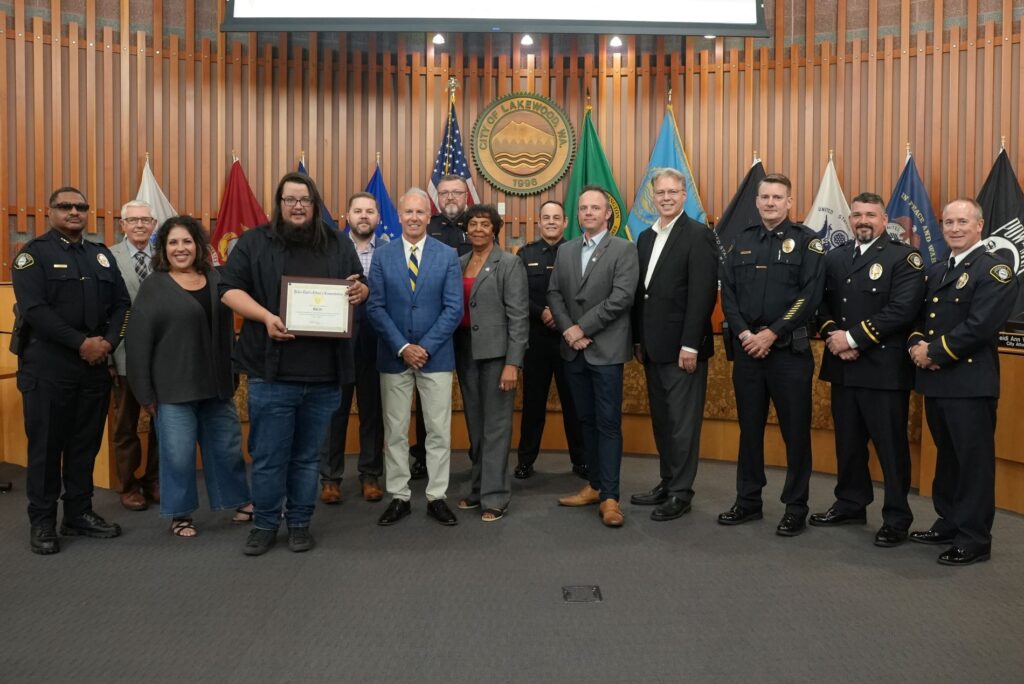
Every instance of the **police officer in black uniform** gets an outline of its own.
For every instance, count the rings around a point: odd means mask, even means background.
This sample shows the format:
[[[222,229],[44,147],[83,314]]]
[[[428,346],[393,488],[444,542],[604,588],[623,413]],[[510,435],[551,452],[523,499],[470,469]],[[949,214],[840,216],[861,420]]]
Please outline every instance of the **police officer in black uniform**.
[[[1018,282],[1011,268],[986,251],[981,239],[984,222],[981,208],[973,199],[961,198],[948,203],[943,211],[943,236],[952,253],[948,260],[935,263],[927,273],[927,287],[922,314],[908,340],[910,356],[917,367],[915,389],[925,396],[926,419],[938,453],[932,495],[938,518],[928,530],[911,532],[910,540],[925,544],[950,545],[938,558],[939,564],[960,566],[990,559],[995,500],[995,455],[994,436],[1000,380],[997,335],[1010,314],[1017,296]]]
[[[106,538],[119,536],[120,527],[103,519],[92,510],[93,465],[101,443],[109,402],[111,382],[106,359],[122,339],[130,298],[112,253],[103,245],[83,239],[89,206],[83,194],[75,188],[61,187],[50,196],[48,216],[53,230],[28,242],[13,262],[13,285],[21,319],[19,365],[17,385],[22,394],[28,447],[27,491],[31,550],[42,555],[60,551],[56,530],[57,502],[63,487],[64,513],[60,534]]]
[[[905,542],[913,516],[907,501],[910,484],[911,466],[907,427],[914,368],[905,352],[905,341],[920,308],[925,286],[922,256],[917,250],[886,234],[887,216],[882,198],[874,193],[863,193],[853,198],[849,218],[855,239],[848,245],[830,250],[824,259],[826,276],[823,300],[818,312],[819,332],[826,344],[819,378],[831,383],[831,407],[834,424],[837,465],[835,503],[825,512],[810,515],[810,525],[825,526],[866,523],[865,507],[873,501],[873,487],[868,465],[868,439],[875,445],[884,478],[885,494],[882,512],[883,524],[873,540],[876,546],[893,547]]]
[[[428,235],[455,249],[460,256],[472,250],[466,233],[464,216],[466,211],[469,192],[468,185],[465,179],[457,175],[448,174],[442,176],[437,186],[437,202],[442,212],[433,217],[427,227]],[[427,475],[424,446],[426,431],[422,414],[418,409],[415,420],[416,442],[410,446],[410,456],[414,459],[409,472],[412,479],[424,479]]]
[[[808,340],[807,327],[820,302],[824,278],[823,244],[808,227],[788,221],[788,212],[792,204],[790,180],[782,174],[769,174],[759,183],[756,205],[762,221],[740,232],[721,269],[722,304],[730,333],[727,349],[734,360],[733,378],[740,429],[736,501],[730,510],[717,516],[720,524],[735,525],[762,518],[761,490],[766,483],[764,471],[764,434],[770,398],[774,403],[787,452],[788,471],[781,498],[787,509],[775,531],[781,536],[796,536],[806,527],[808,488],[811,471],[811,386],[814,362]]]
[[[562,408],[563,424],[573,472],[586,480],[587,474],[583,448],[583,436],[579,422],[575,418],[575,409],[564,373],[559,348],[561,338],[547,304],[546,295],[558,248],[565,242],[563,235],[567,224],[564,207],[559,201],[549,200],[541,204],[539,225],[541,238],[522,247],[517,254],[526,267],[530,299],[529,310],[530,329],[529,344],[523,363],[523,392],[518,462],[513,475],[520,480],[533,475],[533,465],[539,453],[546,417],[548,395],[553,375]]]

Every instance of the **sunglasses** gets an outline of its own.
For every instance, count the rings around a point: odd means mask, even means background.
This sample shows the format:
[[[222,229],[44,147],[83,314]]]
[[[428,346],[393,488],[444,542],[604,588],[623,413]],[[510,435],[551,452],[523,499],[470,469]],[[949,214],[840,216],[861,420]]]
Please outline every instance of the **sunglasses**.
[[[69,212],[74,209],[81,213],[85,213],[90,209],[90,205],[87,203],[58,203],[51,206],[51,208],[62,211]]]

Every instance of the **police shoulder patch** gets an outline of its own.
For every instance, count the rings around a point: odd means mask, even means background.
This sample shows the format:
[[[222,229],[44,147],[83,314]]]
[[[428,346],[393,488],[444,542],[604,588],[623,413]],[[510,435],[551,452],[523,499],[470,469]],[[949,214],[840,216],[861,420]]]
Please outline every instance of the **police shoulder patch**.
[[[35,261],[32,255],[26,252],[20,252],[16,258],[13,264],[14,269],[19,270],[27,269],[35,264]]]
[[[824,249],[823,244],[821,240],[817,238],[811,240],[808,244],[808,249],[813,252],[820,254],[824,254]]]
[[[990,275],[997,281],[1003,284],[1009,283],[1013,277],[1013,273],[1009,266],[1003,264],[999,264],[990,269]]]
[[[914,269],[919,271],[923,269],[923,260],[921,256],[918,252],[911,252],[907,257],[907,263]]]

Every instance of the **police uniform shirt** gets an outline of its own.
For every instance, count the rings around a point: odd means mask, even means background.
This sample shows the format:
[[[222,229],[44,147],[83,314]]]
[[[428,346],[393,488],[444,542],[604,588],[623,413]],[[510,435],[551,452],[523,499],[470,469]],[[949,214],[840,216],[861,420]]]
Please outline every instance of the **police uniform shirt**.
[[[430,236],[457,250],[460,256],[468,252],[472,249],[465,232],[465,211],[453,220],[442,214],[432,217],[426,230]]]
[[[950,269],[947,261],[937,262],[927,271],[927,289],[920,316],[907,344],[912,347],[923,341],[928,342],[928,356],[939,370],[916,369],[915,389],[927,397],[999,397],[998,332],[1009,316],[1017,296],[1018,282],[1012,269],[980,246],[968,253]]]
[[[19,310],[30,330],[29,343],[20,357],[20,366],[42,376],[58,379],[92,368],[79,358],[79,349],[87,337],[102,336],[114,347],[121,341],[130,304],[129,296],[113,255],[106,246],[84,239],[74,243],[55,228],[29,242],[13,261],[12,279]],[[98,366],[104,373],[106,367]]]
[[[802,225],[792,223],[787,219],[770,231],[759,223],[745,229],[739,234],[722,267],[722,299],[723,309],[731,329],[736,335],[747,329],[753,330],[768,327],[783,341],[799,326],[806,324],[815,311],[821,298],[824,275],[823,245],[814,232]]]
[[[561,239],[554,245],[550,245],[544,239],[540,239],[523,246],[516,255],[523,261],[527,273],[529,294],[529,316],[532,332],[535,327],[558,336],[558,332],[549,330],[542,322],[541,316],[547,305],[546,296],[549,281],[554,267],[557,251],[561,245],[565,243],[565,239]]]
[[[827,352],[823,356],[820,376],[822,380],[847,386],[909,390],[913,384],[913,366],[906,352],[904,342],[918,314],[925,288],[923,259],[918,251],[900,241],[881,235],[868,245],[858,243],[829,250],[825,257],[825,288],[818,314],[818,332],[823,339],[836,330],[845,330],[848,342],[861,354],[855,361],[844,361]]]

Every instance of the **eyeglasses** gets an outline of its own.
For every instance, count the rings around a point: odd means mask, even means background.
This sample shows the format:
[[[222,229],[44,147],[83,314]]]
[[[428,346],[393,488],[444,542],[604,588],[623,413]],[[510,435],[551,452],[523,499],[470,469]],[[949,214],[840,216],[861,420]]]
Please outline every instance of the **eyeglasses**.
[[[676,189],[670,189],[668,190],[662,190],[656,191],[652,194],[656,197],[674,197],[680,195],[683,191]]]
[[[129,225],[149,225],[155,223],[156,219],[149,217],[127,217],[122,219],[122,222]]]
[[[89,212],[90,206],[88,203],[58,203],[51,206],[51,208],[56,209],[60,211],[69,212],[73,210],[76,210],[81,213]]]
[[[312,207],[313,201],[311,197],[296,198],[292,197],[284,197],[280,200],[282,204],[287,207],[293,207],[297,204],[303,207]]]
[[[438,194],[439,197],[451,196],[452,197],[458,197],[466,195],[468,191],[460,191],[451,190],[447,191],[439,191]]]

